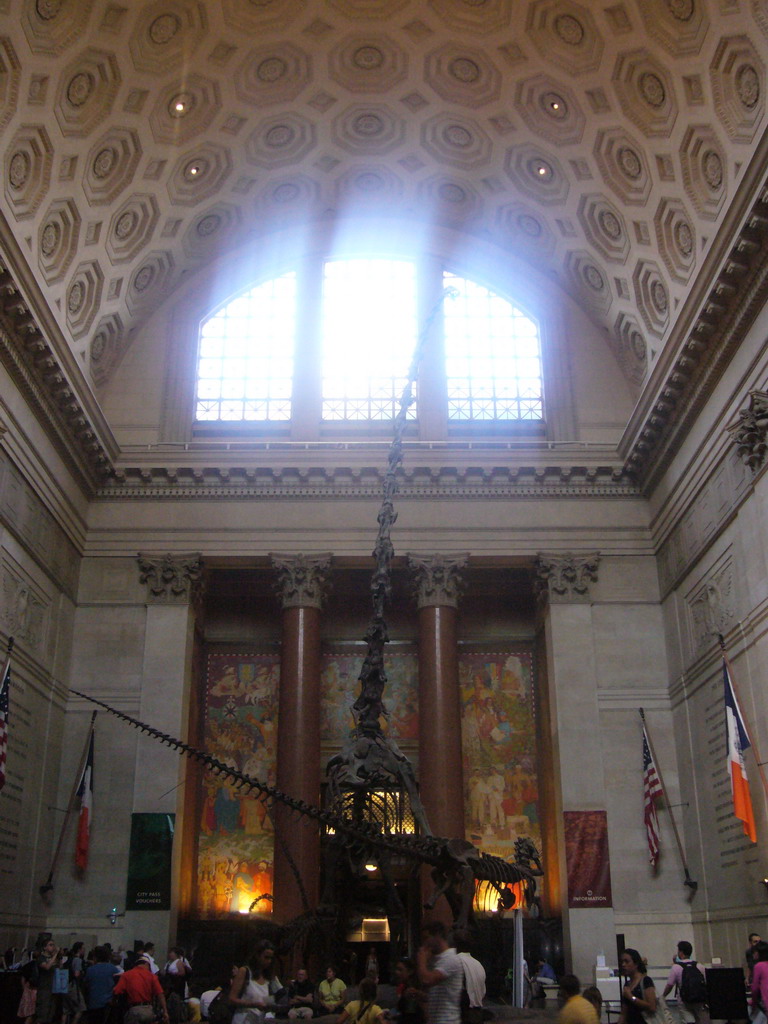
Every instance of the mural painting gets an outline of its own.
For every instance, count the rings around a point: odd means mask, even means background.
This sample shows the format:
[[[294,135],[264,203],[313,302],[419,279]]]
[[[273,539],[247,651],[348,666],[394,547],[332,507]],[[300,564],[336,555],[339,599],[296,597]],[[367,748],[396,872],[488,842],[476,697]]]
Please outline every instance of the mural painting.
[[[247,913],[257,897],[272,893],[272,873],[274,840],[272,823],[263,800],[242,794],[228,782],[207,773],[203,778],[197,864],[198,911],[202,917],[218,917],[232,913]],[[271,784],[275,784],[279,657],[277,653],[263,654],[212,654],[208,656],[202,736],[204,748],[226,763]],[[271,900],[261,899],[253,908],[253,912],[269,914],[272,910]]]
[[[514,858],[514,842],[519,837],[528,837],[541,850],[541,835],[538,808],[538,788],[536,714],[532,651],[522,647],[493,652],[463,650],[459,660],[459,676],[462,708],[462,736],[467,838],[483,851],[509,859]]]
[[[347,644],[340,643],[327,646],[322,661],[321,690],[322,695],[321,732],[324,746],[340,748],[354,726],[351,708],[359,693],[358,679],[365,654],[365,647],[361,644]],[[393,650],[387,650],[384,661],[388,680],[384,695],[384,702],[389,712],[389,719],[382,719],[380,723],[384,732],[406,748],[417,743],[419,723],[418,704],[418,659],[415,645],[403,645]]]

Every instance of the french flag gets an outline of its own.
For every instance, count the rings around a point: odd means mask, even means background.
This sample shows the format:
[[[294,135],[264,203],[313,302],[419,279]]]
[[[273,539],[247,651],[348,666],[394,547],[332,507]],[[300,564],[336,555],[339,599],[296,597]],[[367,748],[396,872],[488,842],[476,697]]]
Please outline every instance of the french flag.
[[[90,831],[92,816],[93,782],[94,752],[94,729],[91,727],[87,758],[78,788],[77,794],[80,799],[80,808],[77,837],[75,852],[75,865],[81,872],[86,870],[88,862]]]
[[[724,658],[723,663],[728,761],[735,817],[742,821],[744,833],[754,844],[757,840],[753,809],[744,759],[744,751],[748,749],[750,744],[745,726],[731,682],[727,663]]]

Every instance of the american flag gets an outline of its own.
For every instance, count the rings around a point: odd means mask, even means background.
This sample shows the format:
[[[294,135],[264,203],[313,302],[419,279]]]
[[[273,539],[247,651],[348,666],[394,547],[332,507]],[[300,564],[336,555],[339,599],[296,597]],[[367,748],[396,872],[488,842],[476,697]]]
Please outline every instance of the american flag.
[[[0,790],[4,786],[6,779],[6,767],[8,740],[9,700],[10,674],[10,659],[13,640],[11,639],[8,644],[8,650],[2,673],[2,680],[0,684]]]
[[[650,864],[655,868],[658,862],[660,853],[659,836],[659,829],[655,803],[656,799],[662,796],[663,792],[651,752],[645,725],[643,725],[643,772],[644,794],[644,819],[648,844]]]

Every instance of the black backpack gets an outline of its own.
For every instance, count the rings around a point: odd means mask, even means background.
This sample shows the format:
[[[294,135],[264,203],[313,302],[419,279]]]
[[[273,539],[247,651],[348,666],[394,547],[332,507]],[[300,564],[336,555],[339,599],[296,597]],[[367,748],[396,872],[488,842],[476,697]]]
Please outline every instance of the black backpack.
[[[235,1008],[229,1001],[229,990],[221,990],[213,999],[209,1005],[208,1010],[207,1018],[210,1024],[230,1024]]]
[[[681,965],[682,975],[679,987],[679,996],[682,1002],[692,1004],[705,1003],[707,999],[707,990],[705,977],[699,969],[695,960]]]

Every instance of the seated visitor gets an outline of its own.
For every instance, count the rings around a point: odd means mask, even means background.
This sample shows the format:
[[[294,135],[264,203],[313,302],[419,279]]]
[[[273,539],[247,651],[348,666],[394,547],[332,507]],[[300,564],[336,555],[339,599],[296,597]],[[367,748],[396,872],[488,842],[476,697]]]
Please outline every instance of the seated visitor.
[[[314,984],[309,980],[307,971],[302,968],[297,970],[296,977],[288,986],[288,1017],[292,1019],[301,1018],[309,1018],[313,1017],[314,993]]]
[[[325,978],[319,984],[319,1002],[323,1013],[335,1013],[340,1011],[343,1007],[344,995],[347,987],[346,983],[336,976],[335,968],[328,965]]]
[[[360,982],[358,999],[350,1001],[344,1008],[338,1019],[337,1024],[378,1024],[384,1012],[380,1006],[376,1004],[377,990],[377,983],[371,978],[365,977]]]

